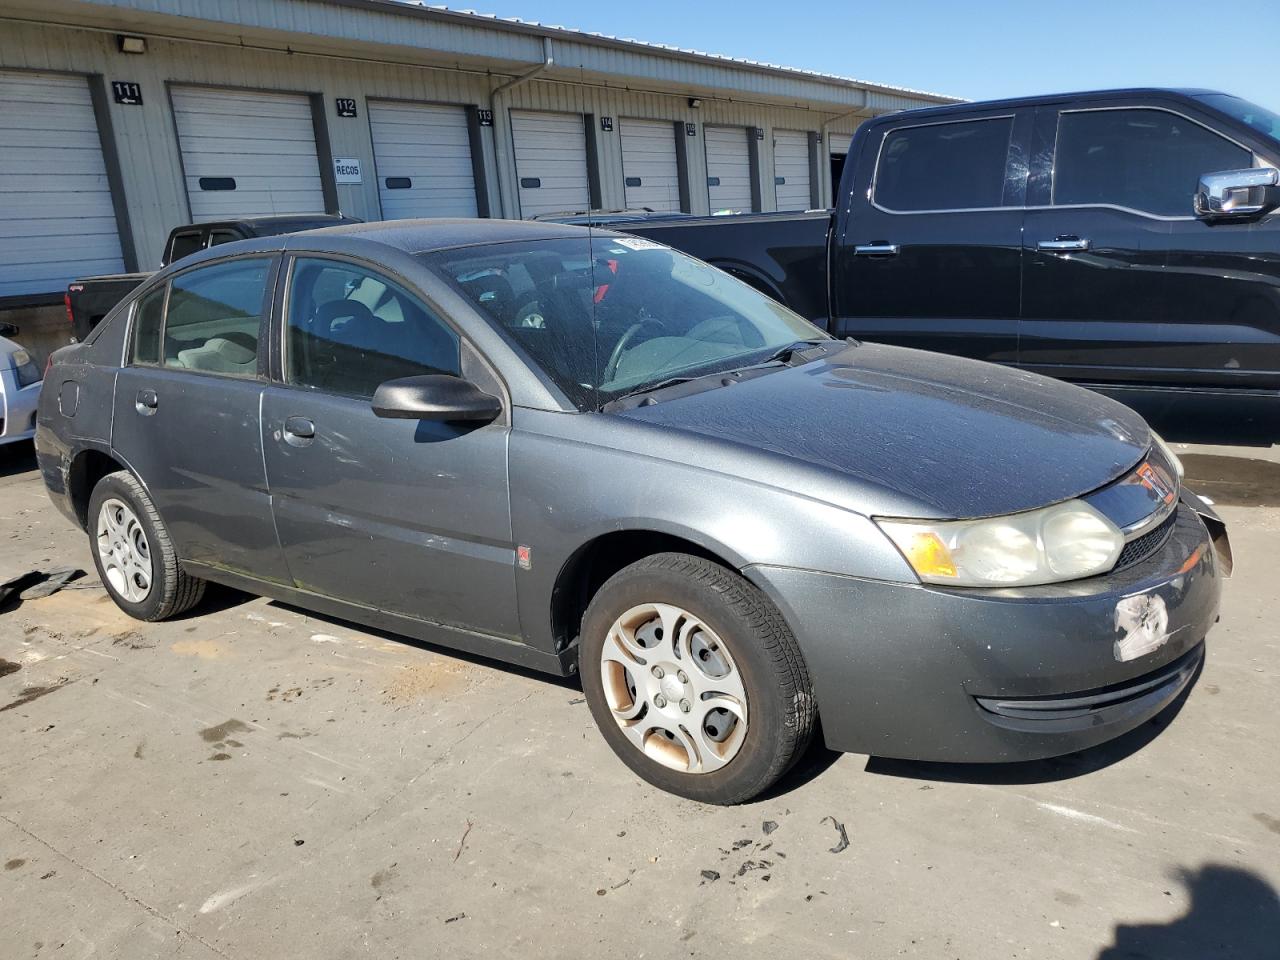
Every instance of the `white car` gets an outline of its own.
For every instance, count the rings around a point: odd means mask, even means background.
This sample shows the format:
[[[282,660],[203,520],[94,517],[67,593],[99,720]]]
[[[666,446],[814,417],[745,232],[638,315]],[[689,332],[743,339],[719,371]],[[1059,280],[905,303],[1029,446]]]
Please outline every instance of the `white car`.
[[[41,371],[27,350],[16,343],[0,335],[0,445],[22,440],[30,440],[34,435],[35,419],[42,378]]]

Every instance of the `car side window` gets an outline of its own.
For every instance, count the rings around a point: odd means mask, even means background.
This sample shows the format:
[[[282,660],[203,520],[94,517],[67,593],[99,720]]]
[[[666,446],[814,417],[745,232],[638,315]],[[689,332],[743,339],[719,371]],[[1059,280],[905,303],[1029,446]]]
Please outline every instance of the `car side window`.
[[[351,263],[315,258],[299,258],[294,261],[289,295],[286,364],[287,383],[368,400],[383,381],[433,373],[461,376],[460,342],[455,332],[416,297],[385,276]]]
[[[240,377],[257,376],[258,339],[271,265],[270,258],[245,258],[201,267],[175,276],[172,280],[164,327],[163,352],[165,366]]]
[[[169,262],[171,263],[202,249],[203,245],[201,234],[197,229],[174,234],[170,243]]]
[[[161,336],[165,295],[167,286],[163,284],[139,299],[134,308],[131,359],[134,364],[159,365],[161,358]]]
[[[874,202],[883,208],[897,212],[973,209],[1002,206],[1013,125],[1012,116],[982,119],[904,127],[891,130],[884,137],[875,173]]]
[[[1251,152],[1192,120],[1164,110],[1134,109],[1063,111],[1059,117],[1052,200],[1054,205],[1114,205],[1159,216],[1192,216],[1192,197],[1202,174],[1251,167],[1253,160]]]
[[[235,231],[224,229],[215,229],[210,232],[209,245],[211,247],[225,243],[232,242],[244,239],[242,235]]]

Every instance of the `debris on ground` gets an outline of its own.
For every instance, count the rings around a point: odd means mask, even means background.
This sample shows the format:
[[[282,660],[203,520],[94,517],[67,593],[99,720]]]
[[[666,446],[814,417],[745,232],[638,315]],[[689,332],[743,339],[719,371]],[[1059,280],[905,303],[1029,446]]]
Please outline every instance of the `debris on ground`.
[[[830,853],[837,854],[843,851],[849,846],[849,842],[846,830],[845,825],[828,815],[822,819],[822,823],[830,821],[838,833],[839,839],[836,845],[829,850]]]
[[[735,874],[735,877],[741,877],[751,871],[764,870],[769,868],[773,865],[773,861],[763,859],[761,860],[748,860],[744,861]]]
[[[734,842],[732,845],[732,850],[737,851],[749,845],[753,842],[750,838],[746,838]]]
[[[444,923],[447,924],[455,922],[467,918],[465,912],[461,912],[444,920]]]
[[[575,698],[568,701],[568,705],[578,705],[586,702],[585,698]]]
[[[457,862],[464,848],[468,836],[473,826],[472,820],[468,819],[465,823],[465,828],[456,851],[453,857],[453,862]]]
[[[777,821],[767,820],[762,823],[762,830],[765,835],[768,835],[775,831],[778,827]]]
[[[720,879],[720,873],[714,870],[708,869],[704,869],[699,872],[704,881],[713,882]]]

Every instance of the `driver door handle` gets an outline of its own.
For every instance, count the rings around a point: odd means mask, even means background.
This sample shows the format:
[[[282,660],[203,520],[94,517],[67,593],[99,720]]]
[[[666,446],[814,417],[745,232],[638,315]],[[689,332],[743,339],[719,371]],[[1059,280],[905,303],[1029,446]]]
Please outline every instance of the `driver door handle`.
[[[897,243],[877,242],[867,244],[855,245],[854,252],[856,256],[879,257],[889,257],[896,256],[900,251],[900,247]]]
[[[286,419],[284,423],[284,438],[286,442],[294,446],[307,446],[314,440],[316,430],[314,422],[304,417],[292,416]]]
[[[1061,235],[1052,240],[1042,240],[1037,243],[1037,249],[1044,252],[1081,252],[1089,250],[1090,244],[1088,240],[1072,235]]]

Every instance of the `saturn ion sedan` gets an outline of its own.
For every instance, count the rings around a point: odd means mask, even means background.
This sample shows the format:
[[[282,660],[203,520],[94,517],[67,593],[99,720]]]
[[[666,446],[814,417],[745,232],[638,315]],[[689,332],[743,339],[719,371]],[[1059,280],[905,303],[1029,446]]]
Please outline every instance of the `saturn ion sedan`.
[[[102,582],[124,612],[152,621],[189,611],[211,581],[463,651],[561,675],[576,674],[606,742],[637,775],[672,793],[716,804],[748,800],[787,772],[818,728],[833,750],[944,761],[1016,761],[1084,749],[1135,728],[1177,698],[1200,666],[1230,558],[1225,529],[1209,505],[1181,486],[1179,461],[1133,411],[1088,391],[1020,371],[929,353],[836,339],[718,270],[646,239],[555,224],[436,220],[347,226],[223,245],[160,271],[110,314],[85,342],[56,352],[40,399],[38,461],[55,505],[88,533]]]

